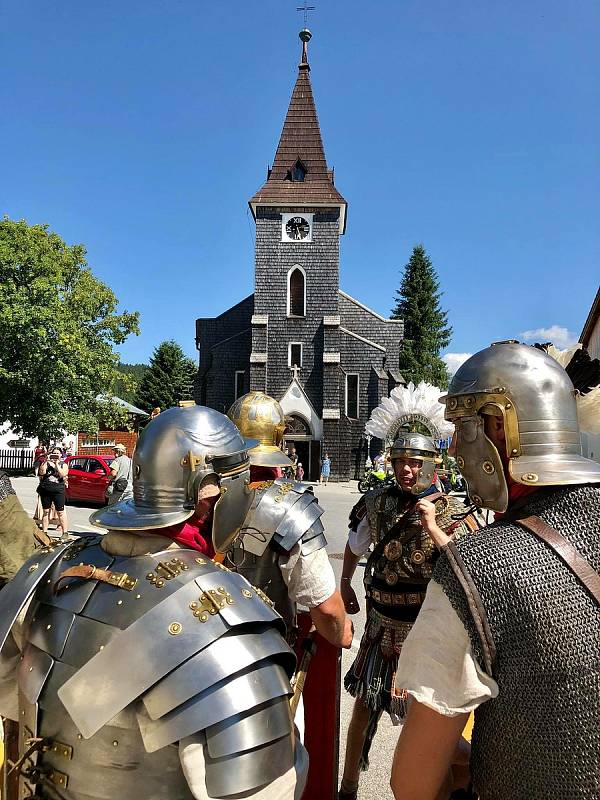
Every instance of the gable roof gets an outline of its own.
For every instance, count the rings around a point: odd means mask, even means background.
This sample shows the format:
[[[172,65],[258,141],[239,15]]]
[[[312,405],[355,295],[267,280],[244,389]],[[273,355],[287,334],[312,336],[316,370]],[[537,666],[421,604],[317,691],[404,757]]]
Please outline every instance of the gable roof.
[[[303,38],[304,43],[301,63],[298,67],[298,74],[281,134],[273,165],[262,188],[250,199],[249,204],[255,217],[258,205],[340,206],[342,210],[340,217],[340,231],[344,229],[347,203],[334,186],[333,172],[328,169],[309,75],[310,69],[306,52],[306,42]],[[304,180],[292,180],[292,172],[298,161],[305,172]]]

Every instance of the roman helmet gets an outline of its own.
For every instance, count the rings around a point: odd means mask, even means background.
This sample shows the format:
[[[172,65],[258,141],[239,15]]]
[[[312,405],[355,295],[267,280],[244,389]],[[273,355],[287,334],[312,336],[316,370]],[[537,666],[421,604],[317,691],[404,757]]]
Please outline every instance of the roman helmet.
[[[470,497],[476,505],[502,512],[507,509],[509,496],[504,464],[513,481],[530,487],[600,482],[600,465],[582,456],[575,390],[564,368],[546,352],[514,341],[496,343],[472,356],[458,369],[451,382],[447,395],[443,397],[446,419],[455,423],[456,463],[467,481]],[[501,453],[485,434],[483,417],[487,414],[502,417],[506,441],[506,451]]]
[[[438,458],[437,450],[433,441],[429,436],[416,432],[400,432],[396,437],[390,449],[390,458],[392,462],[399,457],[421,460],[422,464],[417,475],[416,482],[411,488],[411,493],[416,495],[420,494],[430,488],[434,480],[435,468]]]
[[[237,534],[252,503],[253,492],[249,487],[249,465],[248,450],[256,445],[256,441],[244,439],[235,425],[224,415],[214,410],[185,401],[178,407],[167,409],[148,424],[140,436],[133,458],[133,498],[108,506],[91,515],[90,522],[100,527],[134,532],[164,528],[184,521],[193,515],[199,490],[208,477],[215,477],[221,492],[213,511],[212,539],[216,552],[225,552]]]
[[[281,450],[285,428],[285,416],[280,404],[275,399],[260,391],[252,391],[238,398],[229,409],[228,416],[236,425],[244,437],[258,440],[259,444],[249,451],[250,463],[257,466],[270,467],[283,467],[291,465],[293,461]]]

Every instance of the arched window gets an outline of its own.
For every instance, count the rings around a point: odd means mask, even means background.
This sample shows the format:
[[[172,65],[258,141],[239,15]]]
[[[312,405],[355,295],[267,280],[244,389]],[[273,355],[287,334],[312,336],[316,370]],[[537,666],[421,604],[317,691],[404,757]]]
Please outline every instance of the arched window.
[[[304,270],[301,267],[297,266],[292,268],[288,274],[288,316],[305,316],[306,312],[306,286]]]

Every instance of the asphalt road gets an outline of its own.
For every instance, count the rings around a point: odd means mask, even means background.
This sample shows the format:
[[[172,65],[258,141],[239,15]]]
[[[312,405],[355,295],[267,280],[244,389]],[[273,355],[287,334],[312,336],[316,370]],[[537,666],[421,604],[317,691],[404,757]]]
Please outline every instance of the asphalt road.
[[[339,585],[343,554],[347,537],[347,527],[349,511],[359,498],[356,482],[344,484],[330,484],[326,486],[315,486],[315,493],[325,511],[323,519],[328,541],[327,549]],[[394,748],[398,737],[388,717],[384,716],[381,721],[379,730],[371,751],[369,771],[362,776],[358,796],[360,800],[394,800],[388,785]],[[87,507],[80,504],[66,506],[69,529],[75,533],[96,530],[88,522],[89,514],[98,507]],[[11,478],[14,487],[25,509],[33,515],[37,498],[36,491],[37,479],[27,477]],[[360,612],[354,616],[355,636],[351,649],[342,653],[342,676],[348,670],[355,656],[365,626],[364,602],[361,602]],[[345,746],[345,737],[351,713],[353,700],[342,688],[341,705],[340,780],[342,771]],[[364,562],[360,562],[352,584],[360,601],[363,596],[362,581]]]

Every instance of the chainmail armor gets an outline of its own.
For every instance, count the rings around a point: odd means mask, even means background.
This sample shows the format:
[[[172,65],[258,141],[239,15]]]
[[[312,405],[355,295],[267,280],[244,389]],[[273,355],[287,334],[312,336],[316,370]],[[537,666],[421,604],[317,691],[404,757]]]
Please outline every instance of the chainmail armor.
[[[499,696],[484,703],[477,709],[471,761],[474,784],[483,800],[596,800],[600,795],[600,720],[598,710],[600,691],[600,609],[567,566],[533,534],[507,521],[498,521],[472,537],[465,537],[456,547],[480,594],[496,648],[493,676],[499,685]],[[600,486],[562,488],[551,494],[537,497],[524,507],[522,515],[535,514],[554,527],[570,541],[596,570],[600,572]],[[482,646],[464,593],[445,552],[441,554],[432,577],[440,583],[468,632],[477,662],[484,664]]]

